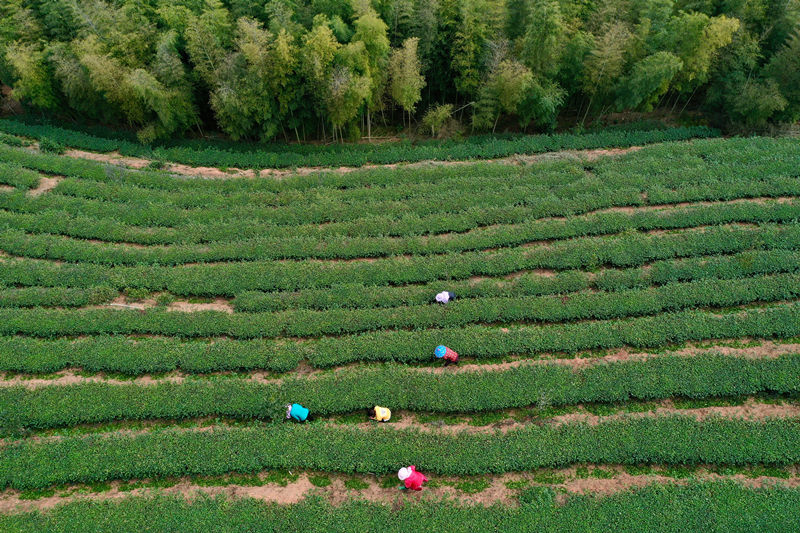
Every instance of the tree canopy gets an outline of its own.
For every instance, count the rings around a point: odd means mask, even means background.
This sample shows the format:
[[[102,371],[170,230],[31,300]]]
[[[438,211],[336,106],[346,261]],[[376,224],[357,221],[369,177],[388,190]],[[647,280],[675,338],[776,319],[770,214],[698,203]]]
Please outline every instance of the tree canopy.
[[[704,113],[717,124],[747,130],[800,120],[800,0],[612,0],[601,2],[579,0],[74,0],[5,0],[0,7],[0,79],[27,108],[55,115],[135,128],[144,143],[196,130],[217,129],[235,139],[302,139],[369,135],[374,122],[406,124],[445,104],[476,130],[493,130],[501,122],[540,131],[553,128],[558,119],[578,125],[612,112],[693,109]]]

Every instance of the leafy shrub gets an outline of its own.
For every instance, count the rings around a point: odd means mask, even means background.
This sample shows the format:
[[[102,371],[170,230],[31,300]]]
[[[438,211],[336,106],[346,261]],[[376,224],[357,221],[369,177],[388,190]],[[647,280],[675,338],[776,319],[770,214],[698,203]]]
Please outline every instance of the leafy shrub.
[[[453,104],[444,104],[442,105],[436,105],[429,108],[422,118],[422,125],[426,128],[430,128],[432,137],[436,137],[436,132],[441,129],[451,116],[453,111]]]
[[[64,145],[57,141],[49,137],[41,137],[39,140],[39,149],[46,152],[57,154],[62,154],[65,150]]]
[[[222,417],[281,421],[285,415],[285,405],[299,398],[317,416],[358,413],[357,419],[364,421],[363,410],[374,405],[376,398],[395,409],[439,414],[474,412],[492,413],[500,409],[519,408],[535,405],[543,395],[555,406],[592,402],[610,403],[671,398],[715,398],[764,393],[797,394],[800,386],[793,377],[800,365],[800,354],[790,354],[771,359],[726,356],[709,352],[700,357],[664,356],[623,363],[589,365],[576,372],[564,365],[529,365],[507,370],[437,375],[397,366],[345,370],[316,378],[288,378],[280,383],[264,384],[245,379],[195,380],[178,383],[159,383],[145,387],[135,384],[87,383],[31,389],[20,387],[0,387],[0,402],[9,406],[4,413],[20,428],[46,428],[117,420],[180,419],[195,417]],[[26,344],[14,339],[5,339],[1,346],[4,358],[9,349]],[[553,473],[536,474],[533,481],[553,483]],[[45,343],[36,354],[41,360],[52,356]],[[17,358],[23,361],[31,356],[21,349]],[[97,356],[90,352],[90,363],[98,365]],[[124,352],[115,352],[121,360],[129,356]],[[71,346],[80,352],[80,342]]]
[[[9,442],[0,455],[0,488],[39,489],[55,484],[191,474],[216,475],[235,472],[244,473],[273,468],[296,468],[365,474],[393,472],[410,457],[421,471],[444,476],[485,475],[581,463],[637,464],[643,462],[672,465],[764,463],[771,466],[795,464],[800,458],[800,435],[796,430],[796,422],[790,419],[747,420],[711,418],[703,420],[685,416],[664,416],[611,419],[592,426],[581,424],[531,426],[503,433],[447,434],[377,427],[368,430],[319,424],[283,424],[249,428],[217,428],[213,431],[166,430],[128,435],[112,433],[104,436],[66,436],[57,440]],[[459,450],[459,454],[442,454],[441,449]]]
[[[0,143],[12,146],[18,147],[29,146],[32,142],[16,136],[4,133],[0,133]]]
[[[352,490],[363,490],[369,488],[370,484],[358,478],[349,478],[344,483],[345,488]]]
[[[330,486],[332,482],[329,476],[323,475],[313,475],[308,477],[311,484],[317,487],[325,487]]]
[[[127,300],[134,301],[141,301],[149,298],[151,294],[149,290],[141,288],[125,288],[123,291],[125,295]]]
[[[626,146],[691,138],[719,136],[718,131],[703,127],[678,128],[667,130],[627,131],[606,131],[581,135],[566,134],[521,136],[506,138],[490,136],[473,138],[464,142],[448,141],[431,141],[414,145],[409,143],[370,145],[313,146],[309,145],[271,145],[266,151],[262,146],[231,143],[215,144],[206,140],[195,142],[188,141],[151,147],[119,139],[103,138],[55,126],[29,124],[4,118],[0,123],[0,130],[9,133],[56,140],[68,146],[102,152],[118,150],[124,155],[148,157],[198,166],[253,168],[273,168],[305,166],[360,166],[370,163],[380,164],[429,160],[496,158],[519,153],[536,153],[567,149],[581,149]]]

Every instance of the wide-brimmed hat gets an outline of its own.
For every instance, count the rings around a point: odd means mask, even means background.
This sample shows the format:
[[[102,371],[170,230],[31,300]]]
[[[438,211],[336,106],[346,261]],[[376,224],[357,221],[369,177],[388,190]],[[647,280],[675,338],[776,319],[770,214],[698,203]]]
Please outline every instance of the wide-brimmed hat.
[[[406,480],[407,478],[411,476],[412,472],[411,468],[409,467],[405,467],[398,470],[398,478],[402,481]]]
[[[440,345],[436,347],[435,351],[435,355],[437,358],[441,358],[445,356],[447,348],[443,345]]]

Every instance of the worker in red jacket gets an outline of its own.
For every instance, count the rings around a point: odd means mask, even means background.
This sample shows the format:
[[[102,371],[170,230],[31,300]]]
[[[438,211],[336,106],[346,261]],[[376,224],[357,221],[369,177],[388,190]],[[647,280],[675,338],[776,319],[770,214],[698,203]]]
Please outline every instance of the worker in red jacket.
[[[428,481],[427,477],[421,473],[416,471],[415,465],[408,466],[410,467],[401,468],[398,472],[398,478],[405,483],[400,488],[401,490],[410,489],[410,490],[421,491],[424,483]]]
[[[435,350],[435,355],[436,357],[444,360],[444,366],[451,364],[457,364],[459,357],[458,353],[451,349],[443,345],[438,345]]]

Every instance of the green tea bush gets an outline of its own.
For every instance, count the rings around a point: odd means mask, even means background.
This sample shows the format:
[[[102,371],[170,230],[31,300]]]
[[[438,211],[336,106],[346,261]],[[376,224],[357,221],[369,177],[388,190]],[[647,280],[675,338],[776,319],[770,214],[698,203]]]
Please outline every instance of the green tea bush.
[[[0,307],[14,308],[19,307],[79,307],[104,303],[110,301],[119,294],[116,290],[101,286],[84,289],[80,288],[75,289],[67,288],[26,287],[22,288],[8,288],[0,289]]]
[[[219,339],[212,343],[205,341],[186,341],[176,338],[128,338],[120,336],[103,336],[48,340],[23,337],[0,337],[0,370],[31,373],[53,372],[69,367],[79,367],[90,371],[119,372],[134,375],[180,369],[192,373],[205,373],[223,370],[249,370],[266,369],[285,372],[295,368],[301,359],[305,358],[315,367],[326,368],[361,361],[431,362],[432,348],[439,344],[447,344],[467,358],[495,358],[514,354],[533,356],[545,352],[573,353],[583,350],[616,348],[627,346],[642,349],[664,347],[671,343],[745,337],[766,338],[787,338],[800,335],[800,305],[794,303],[773,306],[741,313],[720,315],[707,311],[686,311],[649,317],[558,325],[513,327],[466,326],[462,328],[419,331],[388,331],[300,342],[256,340],[246,341]]]
[[[316,424],[272,424],[266,427],[218,428],[209,431],[169,430],[142,433],[60,437],[56,440],[12,442],[0,449],[0,487],[24,490],[59,484],[172,476],[253,473],[267,469],[305,469],[349,473],[388,473],[410,463],[424,472],[440,475],[484,475],[584,463],[637,464],[641,463],[742,465],[747,464],[790,465],[800,461],[800,436],[795,419],[751,420],[711,418],[700,421],[690,416],[667,416],[612,419],[593,426],[581,423],[526,427],[501,433],[462,433],[424,432],[413,429],[396,430],[385,426],[368,429]],[[458,453],[442,453],[443,448]]]
[[[476,276],[499,276],[530,269],[552,269],[556,270],[593,269],[603,266],[632,267],[660,260],[716,254],[729,254],[756,249],[796,249],[800,243],[800,225],[787,223],[779,225],[764,224],[757,229],[749,227],[714,227],[698,231],[648,235],[630,233],[612,237],[589,237],[556,243],[550,246],[427,256],[395,257],[366,262],[331,262],[309,261],[219,263],[188,265],[178,268],[163,266],[110,267],[90,264],[57,264],[27,260],[8,260],[0,272],[0,284],[81,287],[104,285],[116,288],[136,287],[156,291],[167,290],[177,295],[231,296],[250,290],[288,290],[329,287],[345,281],[373,286],[432,282],[438,280],[461,280]],[[68,258],[69,242],[60,250],[26,241],[25,234],[16,233],[14,241],[20,247],[26,247],[25,255],[46,256],[55,253]],[[10,238],[13,233],[8,229],[4,235]]]
[[[57,154],[62,154],[65,150],[64,145],[57,141],[49,137],[39,137],[39,149],[42,151]]]
[[[795,394],[800,391],[800,353],[760,359],[719,355],[712,352],[695,357],[667,355],[636,361],[592,365],[577,369],[558,364],[528,365],[500,370],[493,369],[438,375],[397,365],[348,369],[312,378],[286,378],[278,383],[260,383],[245,379],[207,380],[187,380],[181,383],[162,382],[151,385],[92,383],[44,386],[31,389],[23,387],[0,387],[0,404],[7,406],[3,416],[24,428],[48,428],[119,420],[176,419],[199,417],[219,417],[269,420],[276,415],[273,406],[300,401],[316,415],[324,416],[362,411],[377,404],[404,410],[443,413],[474,413],[536,405],[545,397],[551,406],[601,402],[606,403],[679,397],[702,398],[770,393]],[[282,420],[284,412],[276,414]]]
[[[545,240],[554,241],[586,236],[607,235],[636,230],[687,229],[702,226],[736,223],[775,223],[800,221],[800,203],[776,203],[771,205],[749,204],[731,204],[714,207],[645,212],[632,215],[612,213],[555,221],[539,221],[509,226],[497,225],[464,233],[422,237],[382,238],[329,237],[322,239],[299,237],[239,240],[189,245],[176,245],[166,248],[145,248],[65,239],[50,235],[22,233],[11,229],[0,231],[0,249],[19,256],[30,256],[28,250],[47,250],[46,256],[36,252],[33,256],[77,262],[96,262],[119,265],[160,264],[277,259],[347,259],[408,254],[418,256],[516,246]],[[44,224],[45,219],[37,219],[36,226],[52,234],[52,229]]]
[[[397,307],[407,305],[421,305],[433,302],[433,295],[444,290],[454,291],[460,300],[487,297],[538,296],[550,294],[567,294],[587,289],[612,291],[661,285],[673,282],[706,279],[737,279],[757,275],[800,271],[800,252],[788,250],[765,250],[728,255],[657,261],[646,266],[626,269],[605,269],[591,274],[575,270],[559,272],[551,276],[544,276],[535,272],[523,272],[510,279],[494,278],[452,281],[440,281],[419,285],[373,287],[354,283],[334,285],[325,289],[310,289],[276,292],[248,291],[237,295],[232,304],[237,311],[251,312],[278,311],[296,309],[315,309],[319,310],[340,308],[361,309]]]
[[[696,127],[643,131],[608,131],[581,135],[565,134],[522,136],[510,139],[489,138],[470,142],[430,142],[413,145],[409,143],[389,143],[377,145],[353,145],[329,147],[319,147],[303,145],[282,146],[273,152],[261,149],[257,151],[238,151],[206,147],[174,146],[157,146],[152,148],[121,140],[108,139],[49,125],[38,125],[9,120],[0,120],[0,128],[3,132],[43,139],[51,138],[72,147],[103,152],[118,150],[123,154],[148,157],[198,166],[261,168],[308,166],[359,166],[370,163],[378,164],[427,160],[448,160],[494,158],[521,153],[536,153],[567,149],[581,149],[628,146],[693,138],[718,136],[720,132],[704,127]]]
[[[395,361],[408,363],[432,360],[431,348],[441,344],[449,346],[465,357],[492,358],[514,354],[529,355],[545,352],[561,352],[574,353],[581,350],[615,348],[629,346],[642,349],[662,347],[671,343],[752,336],[757,338],[774,337],[785,338],[800,335],[800,305],[790,304],[743,313],[719,315],[704,311],[687,311],[640,318],[533,327],[509,327],[506,331],[497,327],[480,326],[422,331],[398,331],[369,333],[346,337],[321,339],[308,354],[309,361],[316,367],[329,367],[342,365],[356,361]]]
[[[128,338],[120,336],[96,336],[76,339],[43,340],[23,337],[0,337],[0,367],[5,371],[15,371],[33,373],[45,373],[57,371],[69,367],[79,367],[89,371],[114,372],[134,375],[172,371],[178,369],[191,373],[204,373],[229,370],[259,369],[286,372],[294,369],[305,355],[304,346],[291,344],[282,346],[274,342],[259,340],[242,341],[219,339],[213,342],[203,341],[183,341],[173,338]]]
[[[17,136],[11,135],[4,133],[0,133],[0,143],[10,146],[19,147],[29,146],[32,142]]]
[[[249,498],[191,498],[165,494],[109,500],[85,498],[74,500],[46,511],[20,512],[0,516],[0,529],[22,533],[65,530],[77,533],[95,533],[100,526],[112,531],[168,530],[178,524],[185,530],[230,533],[244,530],[269,532],[304,531],[312,524],[321,531],[403,533],[410,524],[423,524],[431,531],[475,532],[485,530],[489,523],[494,530],[510,533],[558,531],[577,533],[604,533],[610,530],[625,532],[647,531],[654,533],[707,530],[710,523],[719,531],[755,530],[796,531],[800,528],[800,490],[777,484],[756,488],[727,481],[690,481],[684,484],[656,484],[603,496],[590,494],[572,495],[562,501],[556,501],[553,489],[538,486],[525,492],[520,506],[461,506],[446,500],[405,501],[396,510],[385,504],[350,500],[334,506],[323,498],[311,497],[297,504],[276,505]]]
[[[647,315],[698,307],[727,307],[755,302],[770,302],[800,297],[800,274],[777,274],[771,276],[732,280],[704,280],[674,283],[651,289],[637,289],[606,293],[575,293],[567,297],[554,296],[469,299],[449,304],[446,308],[430,305],[374,309],[309,311],[303,310],[274,313],[229,314],[221,311],[179,313],[156,309],[140,311],[92,309],[86,310],[0,309],[0,335],[22,334],[43,337],[104,334],[149,334],[191,337],[227,336],[233,338],[309,337],[386,329],[401,329],[454,328],[475,323],[563,322],[577,320],[595,320]],[[149,292],[139,289],[129,289],[125,292],[131,299],[138,300],[149,297]]]
[[[30,189],[34,188],[38,185],[40,178],[39,174],[31,170],[12,164],[8,164],[0,162],[0,184],[10,185],[19,189]]]

